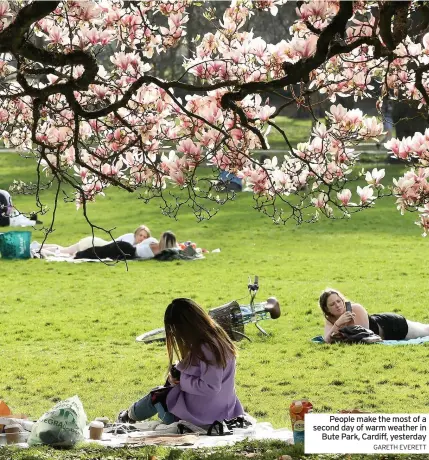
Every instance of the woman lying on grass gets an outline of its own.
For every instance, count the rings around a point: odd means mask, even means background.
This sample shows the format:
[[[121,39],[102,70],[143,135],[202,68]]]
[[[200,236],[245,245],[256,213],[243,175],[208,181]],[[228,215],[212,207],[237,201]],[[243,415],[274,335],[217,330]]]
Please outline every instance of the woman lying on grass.
[[[119,239],[105,245],[92,247],[92,246],[85,250],[76,252],[75,259],[104,259],[109,258],[113,260],[132,259],[136,259],[145,260],[154,258],[158,254],[165,249],[177,248],[177,242],[174,233],[170,232],[165,232],[161,235],[159,243],[155,238],[151,237],[149,231],[147,231],[148,237],[143,239],[142,241],[134,245],[123,239]]]
[[[401,315],[390,313],[377,314],[369,315],[365,308],[361,305],[356,303],[351,303],[352,311],[346,311],[345,303],[346,299],[342,293],[328,287],[321,295],[319,299],[319,305],[324,315],[326,320],[325,324],[324,337],[325,342],[331,343],[331,334],[346,326],[355,325],[359,325],[372,331],[385,340],[405,340],[429,336],[429,325],[417,322],[407,320]]]
[[[72,256],[79,252],[95,247],[99,247],[106,246],[112,243],[111,241],[106,241],[97,237],[88,236],[82,239],[78,242],[70,246],[65,247],[55,244],[44,244],[42,251],[43,255],[68,255]],[[115,239],[116,242],[124,242],[134,246],[144,242],[147,244],[153,243],[157,243],[157,239],[151,238],[151,233],[149,229],[146,225],[140,225],[134,232],[125,234]]]
[[[190,299],[180,298],[172,301],[165,311],[164,320],[169,369],[167,384],[161,389],[152,391],[134,404],[127,410],[121,411],[118,417],[119,423],[130,423],[147,419],[157,414],[165,424],[170,424],[181,419],[205,428],[217,420],[231,419],[245,414],[236,394],[235,387],[236,350],[228,335],[200,306]],[[176,366],[171,365],[176,357],[181,359]]]
[[[151,248],[154,255],[156,255],[166,249],[173,249],[178,250],[180,249],[175,235],[174,233],[170,231],[166,231],[161,234],[158,244],[151,245]]]

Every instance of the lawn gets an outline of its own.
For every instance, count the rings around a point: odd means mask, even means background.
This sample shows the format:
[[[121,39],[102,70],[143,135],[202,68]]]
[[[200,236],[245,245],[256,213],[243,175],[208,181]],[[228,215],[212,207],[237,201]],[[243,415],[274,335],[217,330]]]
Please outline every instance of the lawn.
[[[161,215],[157,202],[145,205],[130,194],[113,189],[90,206],[90,216],[98,225],[114,229],[115,236],[130,231],[140,224],[147,223],[157,237],[165,229],[172,229],[181,240],[191,240],[210,250],[220,247],[221,253],[209,253],[204,260],[188,262],[131,262],[127,270],[125,265],[79,264],[47,262],[42,260],[0,261],[3,289],[0,307],[2,338],[0,396],[16,413],[25,413],[36,419],[60,400],[78,394],[90,419],[103,415],[111,418],[165,378],[166,354],[163,345],[141,345],[134,340],[138,334],[161,325],[164,309],[173,297],[189,296],[208,309],[237,298],[245,300],[248,276],[259,274],[261,288],[258,296],[260,301],[274,294],[281,302],[283,314],[277,321],[265,321],[263,327],[272,334],[269,338],[261,337],[252,325],[245,330],[253,340],[238,342],[237,392],[246,410],[260,421],[269,421],[276,427],[290,426],[288,408],[292,399],[309,398],[316,412],[331,412],[351,408],[380,413],[429,413],[429,393],[428,346],[407,347],[318,345],[311,343],[311,338],[322,333],[323,319],[316,302],[320,291],[329,286],[337,288],[373,313],[385,311],[400,312],[414,320],[429,322],[427,268],[428,242],[413,223],[414,215],[401,216],[390,200],[382,201],[373,209],[356,214],[350,220],[328,221],[297,227],[292,224],[276,226],[252,209],[252,196],[244,192],[208,222],[197,223],[188,209],[176,221]],[[88,233],[88,225],[72,203],[61,203],[57,213],[56,230],[48,241],[70,245]],[[0,188],[7,188],[13,179],[34,180],[32,162],[4,152],[0,157]],[[33,196],[15,196],[15,205],[27,211],[35,209]],[[258,458],[274,458],[281,449],[273,443],[269,455],[265,447],[258,450]],[[55,458],[41,449],[27,458]],[[180,458],[162,450],[157,450],[158,458]],[[388,176],[399,175],[400,166],[389,166]],[[53,192],[45,191],[41,197],[47,202],[52,202]],[[88,449],[86,458],[106,458]],[[118,458],[137,458],[123,450]],[[41,241],[42,234],[33,230],[33,239]],[[24,458],[23,454],[14,453],[12,458]],[[69,452],[62,458],[73,458]]]
[[[284,116],[277,116],[275,122],[285,133],[290,143],[294,146],[298,143],[308,141],[312,126],[312,122],[310,118],[292,118]],[[275,150],[278,149],[288,149],[283,137],[277,130],[272,127],[268,137],[268,141],[271,149]]]

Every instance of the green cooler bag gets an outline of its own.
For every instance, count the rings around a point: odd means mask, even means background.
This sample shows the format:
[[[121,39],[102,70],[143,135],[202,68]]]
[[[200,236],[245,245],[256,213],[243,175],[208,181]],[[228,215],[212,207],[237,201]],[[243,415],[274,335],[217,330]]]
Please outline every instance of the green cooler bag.
[[[13,231],[0,234],[0,250],[1,258],[6,259],[27,259],[31,257],[30,251],[31,235],[31,231]]]

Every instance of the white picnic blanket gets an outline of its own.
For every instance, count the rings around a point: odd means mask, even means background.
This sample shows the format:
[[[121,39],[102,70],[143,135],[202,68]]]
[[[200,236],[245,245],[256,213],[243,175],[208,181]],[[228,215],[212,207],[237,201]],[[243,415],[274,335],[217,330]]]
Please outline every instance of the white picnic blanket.
[[[270,422],[262,422],[245,428],[239,428],[233,429],[233,435],[219,436],[191,435],[195,437],[195,443],[191,445],[178,445],[177,448],[197,448],[218,447],[232,445],[244,439],[257,440],[263,440],[274,439],[281,440],[288,444],[293,444],[293,435],[292,431],[286,428],[274,429]],[[102,439],[98,441],[89,439],[89,433],[86,433],[87,442],[96,443],[104,446],[115,447],[122,447],[126,445],[145,445],[144,439],[147,438],[147,445],[151,444],[151,438],[155,437],[158,439],[161,437],[178,436],[173,434],[162,434],[156,431],[137,431],[127,434],[119,434],[103,433]]]
[[[109,258],[103,259],[76,259],[72,256],[67,257],[61,256],[54,256],[49,255],[44,257],[43,260],[45,260],[49,262],[64,262],[73,263],[94,262],[102,262],[109,263],[116,262]]]
[[[233,435],[219,436],[211,436],[192,434],[184,435],[193,443],[190,445],[180,445],[180,435],[169,433],[162,433],[158,431],[136,431],[126,434],[103,433],[101,440],[93,440],[89,439],[89,427],[85,431],[85,441],[91,443],[96,443],[103,446],[116,448],[127,446],[137,446],[151,445],[151,438],[157,438],[157,442],[161,438],[172,438],[176,437],[178,441],[177,445],[169,443],[176,448],[199,448],[218,447],[232,445],[239,441],[246,439],[255,440],[263,440],[274,439],[283,441],[287,444],[293,444],[293,434],[291,430],[284,428],[274,429],[270,422],[260,422],[246,428],[233,428]],[[34,422],[8,418],[4,420],[4,423],[20,423],[26,431],[28,438],[30,428]],[[21,442],[15,446],[24,448],[28,447],[27,442]],[[7,443],[4,438],[4,444],[0,438],[0,448]],[[0,416],[0,424],[2,419]]]

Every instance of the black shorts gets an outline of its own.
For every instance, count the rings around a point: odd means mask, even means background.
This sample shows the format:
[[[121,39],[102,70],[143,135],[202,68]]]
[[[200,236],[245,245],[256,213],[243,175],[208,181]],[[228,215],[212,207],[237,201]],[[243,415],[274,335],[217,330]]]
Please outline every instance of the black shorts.
[[[385,340],[404,340],[408,332],[408,325],[406,319],[401,315],[396,314],[392,313],[384,313],[382,314],[375,314],[369,316],[369,328],[377,334],[379,334],[378,325],[382,330],[382,338]]]
[[[103,246],[99,246],[91,247],[85,250],[77,252],[74,258],[77,259],[102,259],[109,258],[113,260],[135,259],[136,250],[134,246],[127,242],[121,241],[116,241]]]

